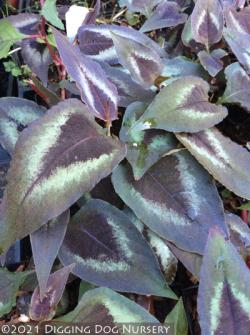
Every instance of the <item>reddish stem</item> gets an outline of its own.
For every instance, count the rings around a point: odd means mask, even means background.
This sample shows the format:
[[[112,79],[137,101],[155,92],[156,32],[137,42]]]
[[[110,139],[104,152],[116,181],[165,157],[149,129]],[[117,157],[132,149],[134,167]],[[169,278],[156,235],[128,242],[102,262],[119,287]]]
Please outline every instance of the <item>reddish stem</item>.
[[[36,87],[32,80],[28,80],[28,83],[37,95],[39,95],[48,105],[48,99],[46,95],[37,88],[37,85]]]
[[[247,209],[243,209],[241,212],[241,217],[243,221],[247,224],[248,224],[248,210]]]

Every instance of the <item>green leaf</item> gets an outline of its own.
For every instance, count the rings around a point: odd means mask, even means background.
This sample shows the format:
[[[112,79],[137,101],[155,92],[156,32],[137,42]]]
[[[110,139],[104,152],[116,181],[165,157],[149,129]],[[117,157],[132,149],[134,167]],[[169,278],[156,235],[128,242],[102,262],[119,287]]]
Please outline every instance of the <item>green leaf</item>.
[[[181,297],[175,306],[172,310],[167,316],[165,320],[164,324],[170,326],[171,330],[173,331],[173,335],[187,335],[188,333],[188,325],[185,311],[182,298]]]
[[[87,324],[96,324],[111,323],[111,325],[122,323],[148,323],[161,324],[142,307],[125,297],[107,288],[96,288],[85,293],[74,310],[66,315],[57,319],[57,321],[68,322],[70,323],[75,322],[83,322]]]
[[[9,19],[3,19],[1,20],[0,21],[0,59],[3,58],[7,57],[9,52],[12,45],[26,37],[27,36],[21,33],[14,27],[12,25],[8,20]]]
[[[239,196],[250,200],[250,177],[249,173],[250,159],[250,155],[249,151],[240,145],[234,142],[229,138],[224,136],[217,128],[211,128],[195,134],[181,133],[183,134],[176,134],[177,137],[182,143],[191,153],[213,176],[216,179],[228,189]]]
[[[90,191],[100,180],[110,174],[126,154],[126,147],[117,139],[104,135],[104,130],[95,121],[85,106],[78,99],[69,99],[51,108],[44,116],[34,122],[22,132],[17,142],[8,175],[8,184],[6,188],[3,203],[3,214],[0,219],[0,247],[6,250],[15,240],[20,239],[36,230],[42,225],[46,223],[66,210],[86,192]]]
[[[0,99],[0,142],[3,147],[12,155],[17,141],[20,134],[20,129],[25,128],[29,124],[43,115],[46,109],[42,106],[37,105],[35,102],[25,99],[14,97],[4,97]]]
[[[68,227],[67,232],[59,253],[59,258],[62,264],[67,265],[72,263],[76,264],[72,272],[80,278],[96,285],[108,287],[121,292],[129,292],[147,295],[152,295],[165,296],[176,300],[175,294],[168,287],[160,270],[159,265],[152,251],[142,235],[124,213],[102,200],[94,199],[89,201],[74,216]]]
[[[141,178],[148,169],[152,166],[165,154],[178,147],[178,142],[173,134],[167,132],[162,130],[158,130],[154,129],[146,131],[137,131],[129,128],[133,126],[133,125],[140,117],[144,112],[147,107],[146,103],[138,102],[134,102],[127,107],[125,114],[123,118],[123,122],[122,127],[120,131],[120,139],[127,144],[127,149],[128,149],[126,157],[132,167],[135,179],[137,180]]]
[[[0,316],[1,318],[4,314],[9,313],[16,303],[16,296],[19,288],[29,274],[33,272],[34,271],[16,272],[10,272],[6,269],[0,268]]]
[[[223,235],[219,230],[212,230],[207,243],[200,274],[200,282],[198,294],[198,310],[202,334],[211,335],[227,334],[234,335],[248,335],[250,324],[250,271],[235,248],[230,241],[226,240]]]
[[[159,94],[157,94],[153,101],[148,107],[145,112],[141,117],[134,125],[132,129],[142,130],[145,129],[160,129],[173,132],[181,132],[185,131],[194,133],[204,129],[209,128],[216,124],[221,122],[228,114],[227,110],[225,107],[210,103],[208,99],[209,86],[207,82],[200,78],[192,76],[186,76],[175,80],[161,90]]]
[[[41,11],[41,15],[44,16],[45,19],[54,26],[62,30],[64,30],[64,26],[61,20],[59,19],[57,10],[56,5],[56,0],[46,0],[43,6]]]
[[[243,209],[250,210],[250,202],[249,201],[245,203],[239,207],[237,208],[239,209]]]
[[[192,157],[186,150],[183,150],[165,157],[158,161],[154,166],[149,169],[139,181],[135,181],[129,165],[120,165],[113,171],[112,180],[115,190],[122,199],[133,211],[139,219],[156,233],[165,239],[174,243],[180,248],[184,250],[203,254],[204,246],[211,226],[218,225],[227,233],[227,228],[225,224],[223,207],[216,188],[211,177]]]

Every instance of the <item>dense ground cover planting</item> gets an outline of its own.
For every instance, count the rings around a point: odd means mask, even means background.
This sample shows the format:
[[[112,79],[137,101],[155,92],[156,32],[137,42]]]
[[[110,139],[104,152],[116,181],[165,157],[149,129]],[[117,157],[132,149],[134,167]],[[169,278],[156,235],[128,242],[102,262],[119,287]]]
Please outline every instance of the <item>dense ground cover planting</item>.
[[[128,0],[71,4],[46,0],[18,10],[6,3],[0,23],[0,57],[5,70],[15,81],[13,96],[0,97],[0,143],[2,148],[1,175],[0,240],[1,261],[0,276],[0,313],[2,324],[24,321],[60,321],[70,324],[77,322],[116,325],[123,322],[159,325],[165,323],[167,334],[250,335],[250,291],[248,210],[250,206],[250,138],[249,131],[250,93],[250,8],[245,0]],[[18,266],[10,267],[7,255],[18,241],[31,246],[31,252]]]

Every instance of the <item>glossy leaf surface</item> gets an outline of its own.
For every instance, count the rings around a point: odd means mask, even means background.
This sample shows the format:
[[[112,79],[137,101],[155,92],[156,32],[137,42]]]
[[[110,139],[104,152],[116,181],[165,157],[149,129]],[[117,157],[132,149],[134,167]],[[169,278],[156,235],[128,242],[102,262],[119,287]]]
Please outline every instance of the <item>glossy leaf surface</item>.
[[[128,165],[124,166],[121,165],[114,170],[112,177],[113,184],[116,191],[122,199],[134,212],[140,220],[159,235],[164,238],[175,243],[178,247],[191,252],[203,253],[204,245],[207,238],[210,227],[216,225],[220,226],[226,231],[222,206],[216,189],[211,178],[206,172],[191,156],[188,152],[182,151],[163,158],[150,169],[145,174],[139,181],[134,181],[132,171]]]
[[[250,155],[249,151],[222,134],[220,131],[215,128],[211,128],[196,134],[189,134],[185,133],[177,135],[177,137],[188,149],[197,160],[221,183],[236,194],[246,199],[250,199],[250,181],[249,177]]]
[[[52,108],[41,118],[24,130],[18,140],[8,174],[8,184],[5,195],[5,215],[1,217],[0,234],[1,246],[4,250],[13,242],[31,233],[50,220],[59,215],[80,198],[82,194],[89,191],[103,178],[110,174],[114,167],[122,160],[126,153],[126,148],[118,140],[103,135],[103,129],[99,126],[83,104],[79,100],[69,99]]]
[[[199,52],[198,55],[200,62],[202,65],[208,72],[212,77],[215,77],[223,68],[223,62],[221,59],[227,55],[227,52],[221,49],[216,49],[209,53],[204,50]]]
[[[99,286],[105,286],[123,292],[132,292],[143,294],[163,295],[171,298],[175,298],[174,294],[167,286],[162,275],[158,264],[152,252],[147,243],[141,234],[124,214],[116,208],[105,202],[96,199],[90,201],[75,215],[70,223],[63,243],[59,253],[59,258],[64,265],[75,263],[76,265],[72,272],[82,279]]]

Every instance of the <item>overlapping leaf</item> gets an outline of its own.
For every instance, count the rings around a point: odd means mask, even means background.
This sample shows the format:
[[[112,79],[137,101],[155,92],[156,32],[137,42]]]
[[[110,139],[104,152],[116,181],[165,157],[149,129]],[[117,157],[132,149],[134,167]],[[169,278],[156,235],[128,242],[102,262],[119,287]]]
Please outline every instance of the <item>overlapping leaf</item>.
[[[0,99],[0,142],[3,147],[11,154],[13,154],[14,148],[17,140],[19,136],[21,130],[25,128],[28,124],[41,117],[45,113],[45,108],[36,104],[35,102],[25,99],[13,97],[4,97]]]
[[[126,6],[130,11],[135,12],[139,12],[147,16],[149,16],[155,6],[159,4],[162,0],[119,0],[120,7],[121,6]]]
[[[79,100],[70,99],[60,103],[47,112],[45,116],[34,122],[26,129],[22,133],[18,140],[8,174],[8,184],[5,195],[5,215],[1,218],[0,233],[0,244],[2,249],[7,249],[11,243],[31,233],[50,220],[63,212],[71,205],[80,198],[82,194],[89,191],[103,178],[110,174],[113,168],[122,160],[126,153],[126,148],[118,140],[103,135],[103,129],[95,123],[94,119],[83,104]]]
[[[157,7],[150,17],[147,19],[143,25],[140,30],[142,32],[146,32],[151,31],[156,29],[160,29],[170,27],[174,27],[180,24],[186,23],[185,22],[188,16],[185,14],[180,12],[180,8],[178,4],[177,3],[172,1],[168,2],[169,1],[162,1]]]
[[[164,57],[166,56],[165,50],[144,34],[134,29],[126,27],[113,25],[107,25],[105,24],[100,26],[92,25],[85,25],[81,26],[78,32],[78,36],[80,49],[83,53],[89,56],[93,59],[98,61],[107,62],[110,64],[115,64],[120,63],[113,43],[111,32],[115,33],[124,38],[131,40],[135,43],[141,44],[146,48],[150,48],[150,50],[154,50],[157,54],[157,60],[159,56]]]
[[[133,127],[134,130],[151,129],[161,129],[169,131],[178,132],[186,131],[191,132],[197,132],[200,130],[208,128],[222,121],[227,115],[227,109],[219,105],[216,105],[209,102],[208,101],[209,84],[200,78],[191,76],[188,76],[177,79],[161,90],[159,94],[154,99],[152,103],[148,107],[145,112]]]
[[[119,291],[128,292],[133,292],[141,294],[150,294],[169,297],[174,299],[175,295],[167,286],[162,275],[158,264],[151,250],[143,237],[129,220],[128,217],[116,208],[105,202],[95,199],[88,202],[73,218],[69,226],[63,243],[59,253],[59,258],[64,265],[75,263],[76,265],[72,272],[82,279],[100,286],[104,286],[112,288]]]
[[[211,335],[216,335],[223,334],[234,335],[238,334],[245,335],[249,335],[250,319],[250,289],[249,284],[250,278],[250,274],[249,270],[231,243],[225,240],[222,234],[218,231],[213,231],[210,236],[207,245],[201,270],[201,275],[198,296],[198,310],[202,334]]]
[[[46,45],[39,43],[34,40],[25,40],[23,41],[22,42],[22,56],[25,63],[25,64],[29,66],[33,73],[35,73],[41,80],[45,85],[47,85],[48,77],[48,72],[49,66],[52,62],[52,58],[51,57],[48,49]]]
[[[165,154],[166,154],[172,150],[177,148],[178,144],[173,134],[160,130],[153,129],[146,131],[130,131],[130,127],[133,127],[133,125],[141,116],[144,112],[147,106],[145,103],[136,102],[128,106],[124,115],[122,127],[120,131],[120,139],[127,144],[127,155],[126,157],[130,163],[132,167],[134,176],[136,180],[140,179],[148,169],[152,166]]]
[[[129,323],[136,323],[140,324],[145,323],[150,323],[159,324],[157,319],[146,311],[145,309],[129,299],[107,288],[96,288],[85,293],[74,310],[66,315],[56,320],[69,323],[76,322],[84,322],[88,324],[96,324],[103,325],[108,324],[113,325],[126,322]]]
[[[60,29],[64,29],[64,26],[58,15],[57,9],[56,6],[56,0],[45,0],[44,4],[41,11],[41,15],[44,16],[47,21],[56,27]]]
[[[110,66],[106,63],[102,63],[102,67],[105,71],[107,76],[112,83],[117,87],[119,98],[118,105],[123,107],[127,107],[131,103],[135,101],[151,102],[155,94],[152,90],[145,89],[139,84],[132,80],[131,75],[124,68],[118,67],[114,67]]]
[[[61,58],[69,74],[75,81],[81,93],[82,100],[87,104],[94,115],[109,122],[117,118],[117,105],[118,95],[116,87],[108,80],[100,65],[87,57],[84,57],[77,48],[72,46],[65,36],[54,29],[53,31]]]
[[[8,16],[8,19],[13,26],[21,33],[27,35],[35,34],[38,30],[39,26],[40,15],[31,13],[20,13],[16,15],[12,15]]]
[[[243,65],[249,75],[250,73],[250,35],[248,34],[242,33],[238,31],[231,29],[226,28],[228,29],[224,29],[224,36],[227,42],[240,63]]]
[[[209,46],[215,43],[220,41],[222,37],[223,27],[223,12],[221,4],[218,0],[197,0],[193,11],[191,16],[191,20],[192,30],[193,36],[196,41],[205,45],[208,50]]]
[[[244,108],[246,108],[250,113],[250,78],[246,71],[242,68],[238,62],[237,62],[228,66],[225,70],[225,75],[227,80],[227,84],[226,89],[223,95],[219,101],[223,103],[233,103],[240,104]]]
[[[94,8],[90,10],[86,17],[85,18],[83,23],[86,24],[95,24],[96,22],[97,17],[99,16],[101,7],[101,3],[100,0],[96,0],[96,2]]]
[[[227,52],[221,49],[216,49],[209,53],[204,50],[199,52],[198,55],[200,62],[202,65],[208,72],[212,77],[215,77],[223,68],[223,62],[221,59],[227,55]]]
[[[24,281],[27,275],[31,273],[33,271],[17,272],[13,272],[15,273],[10,272],[6,269],[0,268],[0,317],[1,317],[5,314],[11,311],[12,307],[14,307],[16,303],[16,297],[18,290],[20,286]]]
[[[165,320],[164,324],[170,326],[174,335],[188,335],[188,326],[187,319],[183,302],[182,298],[181,297],[175,306],[172,310],[167,316]]]
[[[226,231],[222,206],[219,196],[211,178],[207,172],[197,163],[187,151],[180,151],[180,152],[164,157],[149,170],[145,174],[139,181],[135,181],[130,167],[121,165],[114,170],[112,177],[113,184],[116,191],[123,200],[134,212],[139,219],[155,232],[164,238],[174,243],[180,248],[185,250],[202,254],[207,237],[209,228],[215,225],[219,225]]]
[[[1,19],[0,22],[0,59],[3,58],[7,57],[11,47],[17,42],[22,40],[22,39],[26,37],[27,36],[21,33],[12,25],[8,19]]]
[[[124,67],[128,69],[133,79],[137,82],[143,87],[148,88],[153,85],[158,76],[162,73],[163,65],[160,56],[157,51],[152,48],[151,47],[129,38],[130,37],[125,37],[117,31],[112,30],[111,35],[117,55],[118,55],[119,61]]]
[[[249,151],[223,135],[215,128],[211,128],[196,134],[189,134],[185,133],[176,135],[177,137],[188,149],[197,160],[221,183],[236,194],[247,199],[250,199],[250,179],[249,175],[250,157]]]
[[[234,8],[232,7],[225,10],[225,14],[226,24],[229,29],[232,29],[239,32],[240,33],[246,34],[250,34],[250,7],[246,7],[240,11],[238,11]]]
[[[54,262],[64,238],[66,232],[67,226],[69,219],[69,211],[67,211],[62,214],[49,222],[30,235],[31,244],[32,248],[32,252],[34,260],[36,272],[38,278],[39,286],[40,299],[42,300],[46,292],[47,282]]]
[[[175,278],[177,269],[177,264],[178,262],[176,258],[169,248],[166,240],[163,239],[142,223],[128,207],[124,207],[126,208],[122,211],[129,217],[130,220],[143,235],[144,235],[151,247],[154,251],[158,259],[161,266],[162,271],[166,280],[168,284],[172,284]]]
[[[57,305],[62,297],[68,278],[70,273],[74,267],[74,263],[55,272],[49,276],[45,297],[40,301],[40,294],[38,286],[34,291],[32,295],[30,306],[29,314],[31,319],[35,321],[46,321],[50,320],[54,317]]]

